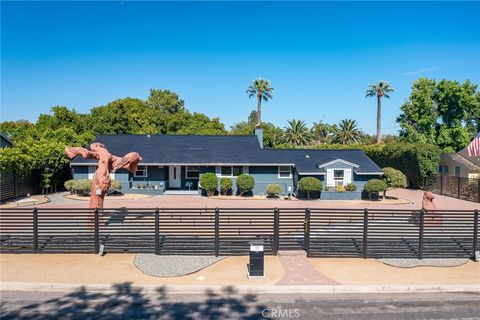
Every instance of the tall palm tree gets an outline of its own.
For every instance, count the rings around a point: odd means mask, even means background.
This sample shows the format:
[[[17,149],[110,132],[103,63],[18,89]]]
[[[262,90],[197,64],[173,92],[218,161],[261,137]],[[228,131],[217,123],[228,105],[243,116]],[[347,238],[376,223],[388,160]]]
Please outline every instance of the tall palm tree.
[[[246,91],[250,98],[257,96],[257,126],[261,125],[261,106],[262,98],[266,103],[270,99],[272,99],[272,93],[275,89],[270,86],[270,81],[262,78],[258,78],[253,80],[252,84],[248,87],[247,91]]]
[[[317,122],[319,123],[314,122],[312,127],[311,129],[311,133],[316,144],[326,144],[329,140],[331,137],[331,133],[334,131],[332,126],[321,121]]]
[[[285,129],[284,138],[284,142],[291,144],[294,146],[304,146],[309,144],[312,140],[312,136],[307,126],[304,121],[293,119],[295,120],[288,121],[288,125]]]
[[[346,119],[341,121],[333,134],[333,142],[342,144],[347,145],[355,144],[361,142],[362,138],[362,134],[358,127],[358,123],[354,120]]]
[[[377,129],[376,144],[380,143],[381,139],[381,107],[382,97],[390,98],[389,93],[393,92],[394,90],[387,81],[379,81],[378,84],[374,84],[370,85],[366,92],[366,97],[370,97],[377,96]]]

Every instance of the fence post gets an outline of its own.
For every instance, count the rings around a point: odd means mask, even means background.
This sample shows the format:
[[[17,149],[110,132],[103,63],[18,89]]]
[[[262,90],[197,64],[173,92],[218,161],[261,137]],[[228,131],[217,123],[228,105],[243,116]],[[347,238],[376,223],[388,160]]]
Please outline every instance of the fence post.
[[[159,215],[160,213],[159,208],[156,208],[155,211],[155,255],[159,255],[160,253],[160,238],[159,221]]]
[[[425,213],[423,209],[420,210],[420,215],[419,234],[419,246],[418,257],[419,259],[423,259],[423,247],[424,229],[424,215]]]
[[[477,197],[477,202],[480,203],[480,176],[478,179]]]
[[[38,209],[35,207],[33,210],[33,253],[38,253]]]
[[[280,209],[276,208],[274,210],[274,246],[273,251],[274,249],[274,254],[276,255],[278,254],[279,246],[279,210]]]
[[[100,250],[99,235],[99,209],[95,207],[94,212],[94,246],[95,254],[99,254]]]
[[[457,177],[457,198],[460,198],[461,192],[460,188],[461,182],[461,181],[460,177]]]
[[[215,245],[214,243],[215,249],[215,256],[218,257],[219,255],[220,238],[219,235],[219,208],[216,208],[215,211],[215,224],[214,228],[215,236]]]
[[[474,216],[473,235],[473,258],[474,260],[476,256],[476,252],[478,251],[478,237],[479,211],[477,208],[475,211],[474,209]]]
[[[440,195],[443,195],[443,184],[444,176],[442,173],[440,176]]]
[[[308,209],[305,209],[305,218],[304,237],[304,249],[305,247],[307,257],[310,257],[310,216],[311,212],[310,208],[306,208]]]
[[[363,248],[362,246],[363,251],[362,254],[364,259],[368,258],[367,257],[368,243],[368,210],[366,207],[364,210],[363,229]]]

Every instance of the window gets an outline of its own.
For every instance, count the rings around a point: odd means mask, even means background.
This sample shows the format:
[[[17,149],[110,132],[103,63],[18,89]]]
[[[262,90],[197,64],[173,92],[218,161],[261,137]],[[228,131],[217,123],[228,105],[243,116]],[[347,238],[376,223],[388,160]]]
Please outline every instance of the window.
[[[134,172],[134,177],[147,177],[147,166],[138,166],[138,167],[135,173]]]
[[[440,165],[439,168],[439,173],[444,174],[448,174],[448,166],[444,166]]]
[[[200,171],[200,167],[198,166],[187,166],[186,169],[186,178],[189,179],[199,179]]]
[[[334,183],[335,187],[338,186],[343,186],[344,184],[344,170],[334,170]]]
[[[455,166],[455,176],[459,177],[460,175],[460,166]]]
[[[279,166],[278,169],[278,177],[281,178],[291,178],[291,167],[289,166]]]
[[[235,177],[240,175],[243,174],[243,167],[241,166],[222,166],[220,170],[220,176],[225,177]]]

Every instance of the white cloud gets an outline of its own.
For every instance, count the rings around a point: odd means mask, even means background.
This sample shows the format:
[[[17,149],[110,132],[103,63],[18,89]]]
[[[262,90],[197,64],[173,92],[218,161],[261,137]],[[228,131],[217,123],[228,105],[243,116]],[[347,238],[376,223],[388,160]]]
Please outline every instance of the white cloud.
[[[428,72],[434,71],[438,68],[424,68],[422,69],[417,70],[413,71],[405,72],[398,74],[401,76],[411,76],[420,74]]]

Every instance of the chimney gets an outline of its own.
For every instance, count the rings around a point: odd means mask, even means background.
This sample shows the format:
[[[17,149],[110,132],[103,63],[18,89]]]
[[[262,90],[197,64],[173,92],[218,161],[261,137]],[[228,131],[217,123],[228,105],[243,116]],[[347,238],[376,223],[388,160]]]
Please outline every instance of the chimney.
[[[261,148],[262,150],[264,146],[263,145],[263,130],[262,128],[257,126],[258,127],[255,127],[254,133],[257,137]]]

